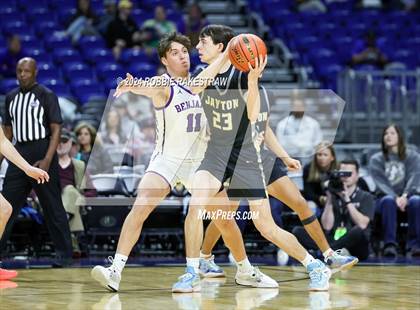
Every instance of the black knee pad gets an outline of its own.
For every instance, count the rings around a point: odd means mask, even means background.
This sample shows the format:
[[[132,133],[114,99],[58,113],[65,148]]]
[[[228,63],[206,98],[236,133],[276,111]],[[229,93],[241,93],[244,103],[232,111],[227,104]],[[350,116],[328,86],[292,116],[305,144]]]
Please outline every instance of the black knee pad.
[[[317,218],[315,214],[314,214],[309,217],[301,221],[303,225],[308,225],[315,221],[316,219],[317,221]]]

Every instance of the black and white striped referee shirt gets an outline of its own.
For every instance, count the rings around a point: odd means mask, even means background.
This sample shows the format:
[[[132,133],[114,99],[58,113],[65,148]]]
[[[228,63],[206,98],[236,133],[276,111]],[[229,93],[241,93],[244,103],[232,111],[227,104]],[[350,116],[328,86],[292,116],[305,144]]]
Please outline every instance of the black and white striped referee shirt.
[[[50,136],[50,124],[55,123],[62,124],[62,118],[57,96],[49,89],[39,84],[35,84],[28,90],[24,91],[19,87],[13,90],[6,95],[5,106],[4,125],[12,127],[14,137],[19,143],[38,140],[46,138]]]

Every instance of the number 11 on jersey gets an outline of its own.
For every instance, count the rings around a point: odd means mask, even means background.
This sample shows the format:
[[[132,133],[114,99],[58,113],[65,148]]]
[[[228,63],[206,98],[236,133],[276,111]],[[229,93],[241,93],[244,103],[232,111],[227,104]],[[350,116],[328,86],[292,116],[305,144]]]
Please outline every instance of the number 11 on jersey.
[[[187,132],[199,132],[201,129],[201,117],[202,113],[198,113],[196,114],[192,113],[187,115],[187,122],[188,120],[187,128]],[[194,120],[195,122],[195,127],[194,124]]]

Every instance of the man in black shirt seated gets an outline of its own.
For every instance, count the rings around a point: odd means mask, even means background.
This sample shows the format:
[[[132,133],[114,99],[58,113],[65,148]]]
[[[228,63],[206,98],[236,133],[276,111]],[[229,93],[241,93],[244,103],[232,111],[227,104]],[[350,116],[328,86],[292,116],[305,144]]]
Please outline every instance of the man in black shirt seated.
[[[333,250],[345,248],[350,254],[357,257],[362,260],[367,258],[369,254],[370,223],[374,215],[374,199],[372,195],[358,187],[359,173],[358,175],[359,166],[356,160],[345,160],[340,163],[340,170],[348,171],[352,172],[351,176],[340,178],[343,184],[344,190],[337,193],[333,193],[327,189],[327,201],[321,217],[321,224],[326,233]],[[293,232],[303,246],[309,249],[317,249],[317,246],[307,234],[303,227],[295,227]]]

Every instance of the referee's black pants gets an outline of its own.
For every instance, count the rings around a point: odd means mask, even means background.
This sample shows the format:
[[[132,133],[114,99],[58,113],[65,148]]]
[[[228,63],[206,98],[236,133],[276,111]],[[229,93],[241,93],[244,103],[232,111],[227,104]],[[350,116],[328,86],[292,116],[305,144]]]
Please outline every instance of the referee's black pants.
[[[10,162],[5,177],[2,194],[14,209],[8,222],[0,243],[0,254],[4,250],[15,220],[19,214],[21,209],[24,205],[32,187],[35,191],[41,204],[46,224],[55,247],[57,257],[60,259],[70,259],[72,255],[72,246],[69,225],[66,213],[61,198],[61,189],[60,185],[57,154],[55,154],[48,171],[50,178],[49,183],[39,184]],[[43,159],[48,149],[49,143],[49,139],[44,139],[31,142],[19,143],[15,145],[19,153],[32,165],[37,161]]]

